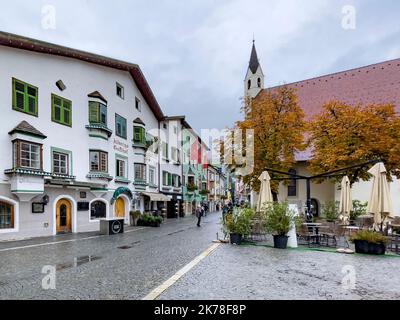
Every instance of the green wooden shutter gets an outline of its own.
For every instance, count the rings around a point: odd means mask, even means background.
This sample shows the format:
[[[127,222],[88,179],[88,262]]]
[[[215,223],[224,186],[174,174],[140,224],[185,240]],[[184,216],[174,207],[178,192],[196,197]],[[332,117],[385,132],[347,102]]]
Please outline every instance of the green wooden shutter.
[[[135,125],[134,130],[134,142],[136,143],[140,143],[141,141],[141,129],[140,127],[136,127]]]
[[[63,100],[63,111],[62,118],[63,123],[68,125],[71,126],[72,124],[72,111],[71,102],[67,100]]]
[[[35,87],[25,83],[16,79],[12,79],[12,105],[13,109],[33,115],[37,115],[38,111],[38,89]]]
[[[99,103],[98,103],[91,101],[89,103],[89,122],[92,123],[98,123],[100,122],[99,119],[100,118],[99,113]]]
[[[168,173],[168,186],[172,186],[172,174],[170,173]]]
[[[31,86],[27,85],[26,88],[27,92],[26,97],[27,102],[26,103],[27,112],[32,114],[36,114],[37,112],[37,89]]]

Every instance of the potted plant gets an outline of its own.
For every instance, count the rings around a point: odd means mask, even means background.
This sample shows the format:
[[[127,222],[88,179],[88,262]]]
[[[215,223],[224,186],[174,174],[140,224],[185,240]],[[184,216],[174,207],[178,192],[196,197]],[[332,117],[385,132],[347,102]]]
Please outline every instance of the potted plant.
[[[198,188],[198,186],[192,183],[188,183],[187,187],[187,191],[189,192],[193,192],[197,190]]]
[[[209,190],[205,189],[202,190],[198,193],[203,196],[207,196],[210,192]]]
[[[274,248],[285,249],[287,248],[288,237],[287,234],[290,230],[292,223],[298,224],[298,219],[293,211],[289,210],[288,203],[269,203],[264,209],[264,226],[267,231],[273,234],[274,242]]]
[[[353,200],[353,209],[350,213],[350,225],[354,225],[357,218],[358,217],[362,215],[366,215],[367,214],[367,210],[368,202],[362,203],[361,201],[357,200]]]
[[[141,215],[141,212],[138,210],[134,211],[133,209],[131,212],[130,210],[130,225],[133,226],[137,226],[137,223]]]
[[[365,254],[384,255],[386,250],[387,238],[383,235],[377,232],[369,230],[360,230],[349,239],[355,244],[355,252]]]
[[[142,226],[159,227],[163,221],[163,218],[160,216],[155,216],[148,214],[144,214],[138,221],[138,225]]]
[[[326,201],[322,207],[322,214],[326,219],[329,222],[333,222],[338,220],[339,216],[339,202],[335,201]]]
[[[225,235],[229,235],[231,244],[235,244],[240,245],[242,241],[244,236],[251,234],[251,221],[254,215],[254,210],[250,209],[243,209],[236,212],[232,212],[227,214],[223,220],[224,231]]]

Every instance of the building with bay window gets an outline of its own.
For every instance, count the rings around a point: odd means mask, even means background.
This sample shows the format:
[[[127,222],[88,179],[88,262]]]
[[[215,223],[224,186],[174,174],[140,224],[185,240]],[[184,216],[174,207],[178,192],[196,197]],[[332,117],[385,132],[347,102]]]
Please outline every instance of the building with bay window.
[[[128,223],[130,210],[151,211],[166,205],[171,199],[160,191],[160,167],[159,124],[165,117],[151,89],[138,65],[6,33],[0,32],[0,109],[2,114],[0,125],[0,240],[5,240],[99,230],[99,219],[109,217],[122,217]],[[172,186],[177,189],[180,182],[173,179]]]

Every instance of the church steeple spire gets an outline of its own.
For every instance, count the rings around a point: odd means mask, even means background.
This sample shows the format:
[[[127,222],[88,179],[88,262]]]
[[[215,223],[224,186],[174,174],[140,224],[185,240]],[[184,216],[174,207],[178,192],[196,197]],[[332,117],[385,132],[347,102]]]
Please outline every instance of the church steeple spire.
[[[259,63],[259,62],[255,45],[255,41],[253,38],[253,42],[251,54],[249,65],[249,69],[251,70],[253,74],[255,74],[260,64]]]
[[[245,97],[248,96],[254,98],[264,87],[264,76],[258,57],[255,45],[254,35],[253,40],[252,47],[249,64],[245,80]]]

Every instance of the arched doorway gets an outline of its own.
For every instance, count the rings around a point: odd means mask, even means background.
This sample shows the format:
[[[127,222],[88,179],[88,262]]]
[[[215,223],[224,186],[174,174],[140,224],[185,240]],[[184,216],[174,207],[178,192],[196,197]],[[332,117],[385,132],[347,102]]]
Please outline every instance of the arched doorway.
[[[57,202],[56,209],[56,228],[57,234],[67,233],[71,233],[72,231],[72,206],[70,201],[66,199],[62,199]]]
[[[125,200],[121,197],[117,199],[115,203],[115,211],[114,213],[115,217],[121,218],[125,218]]]

